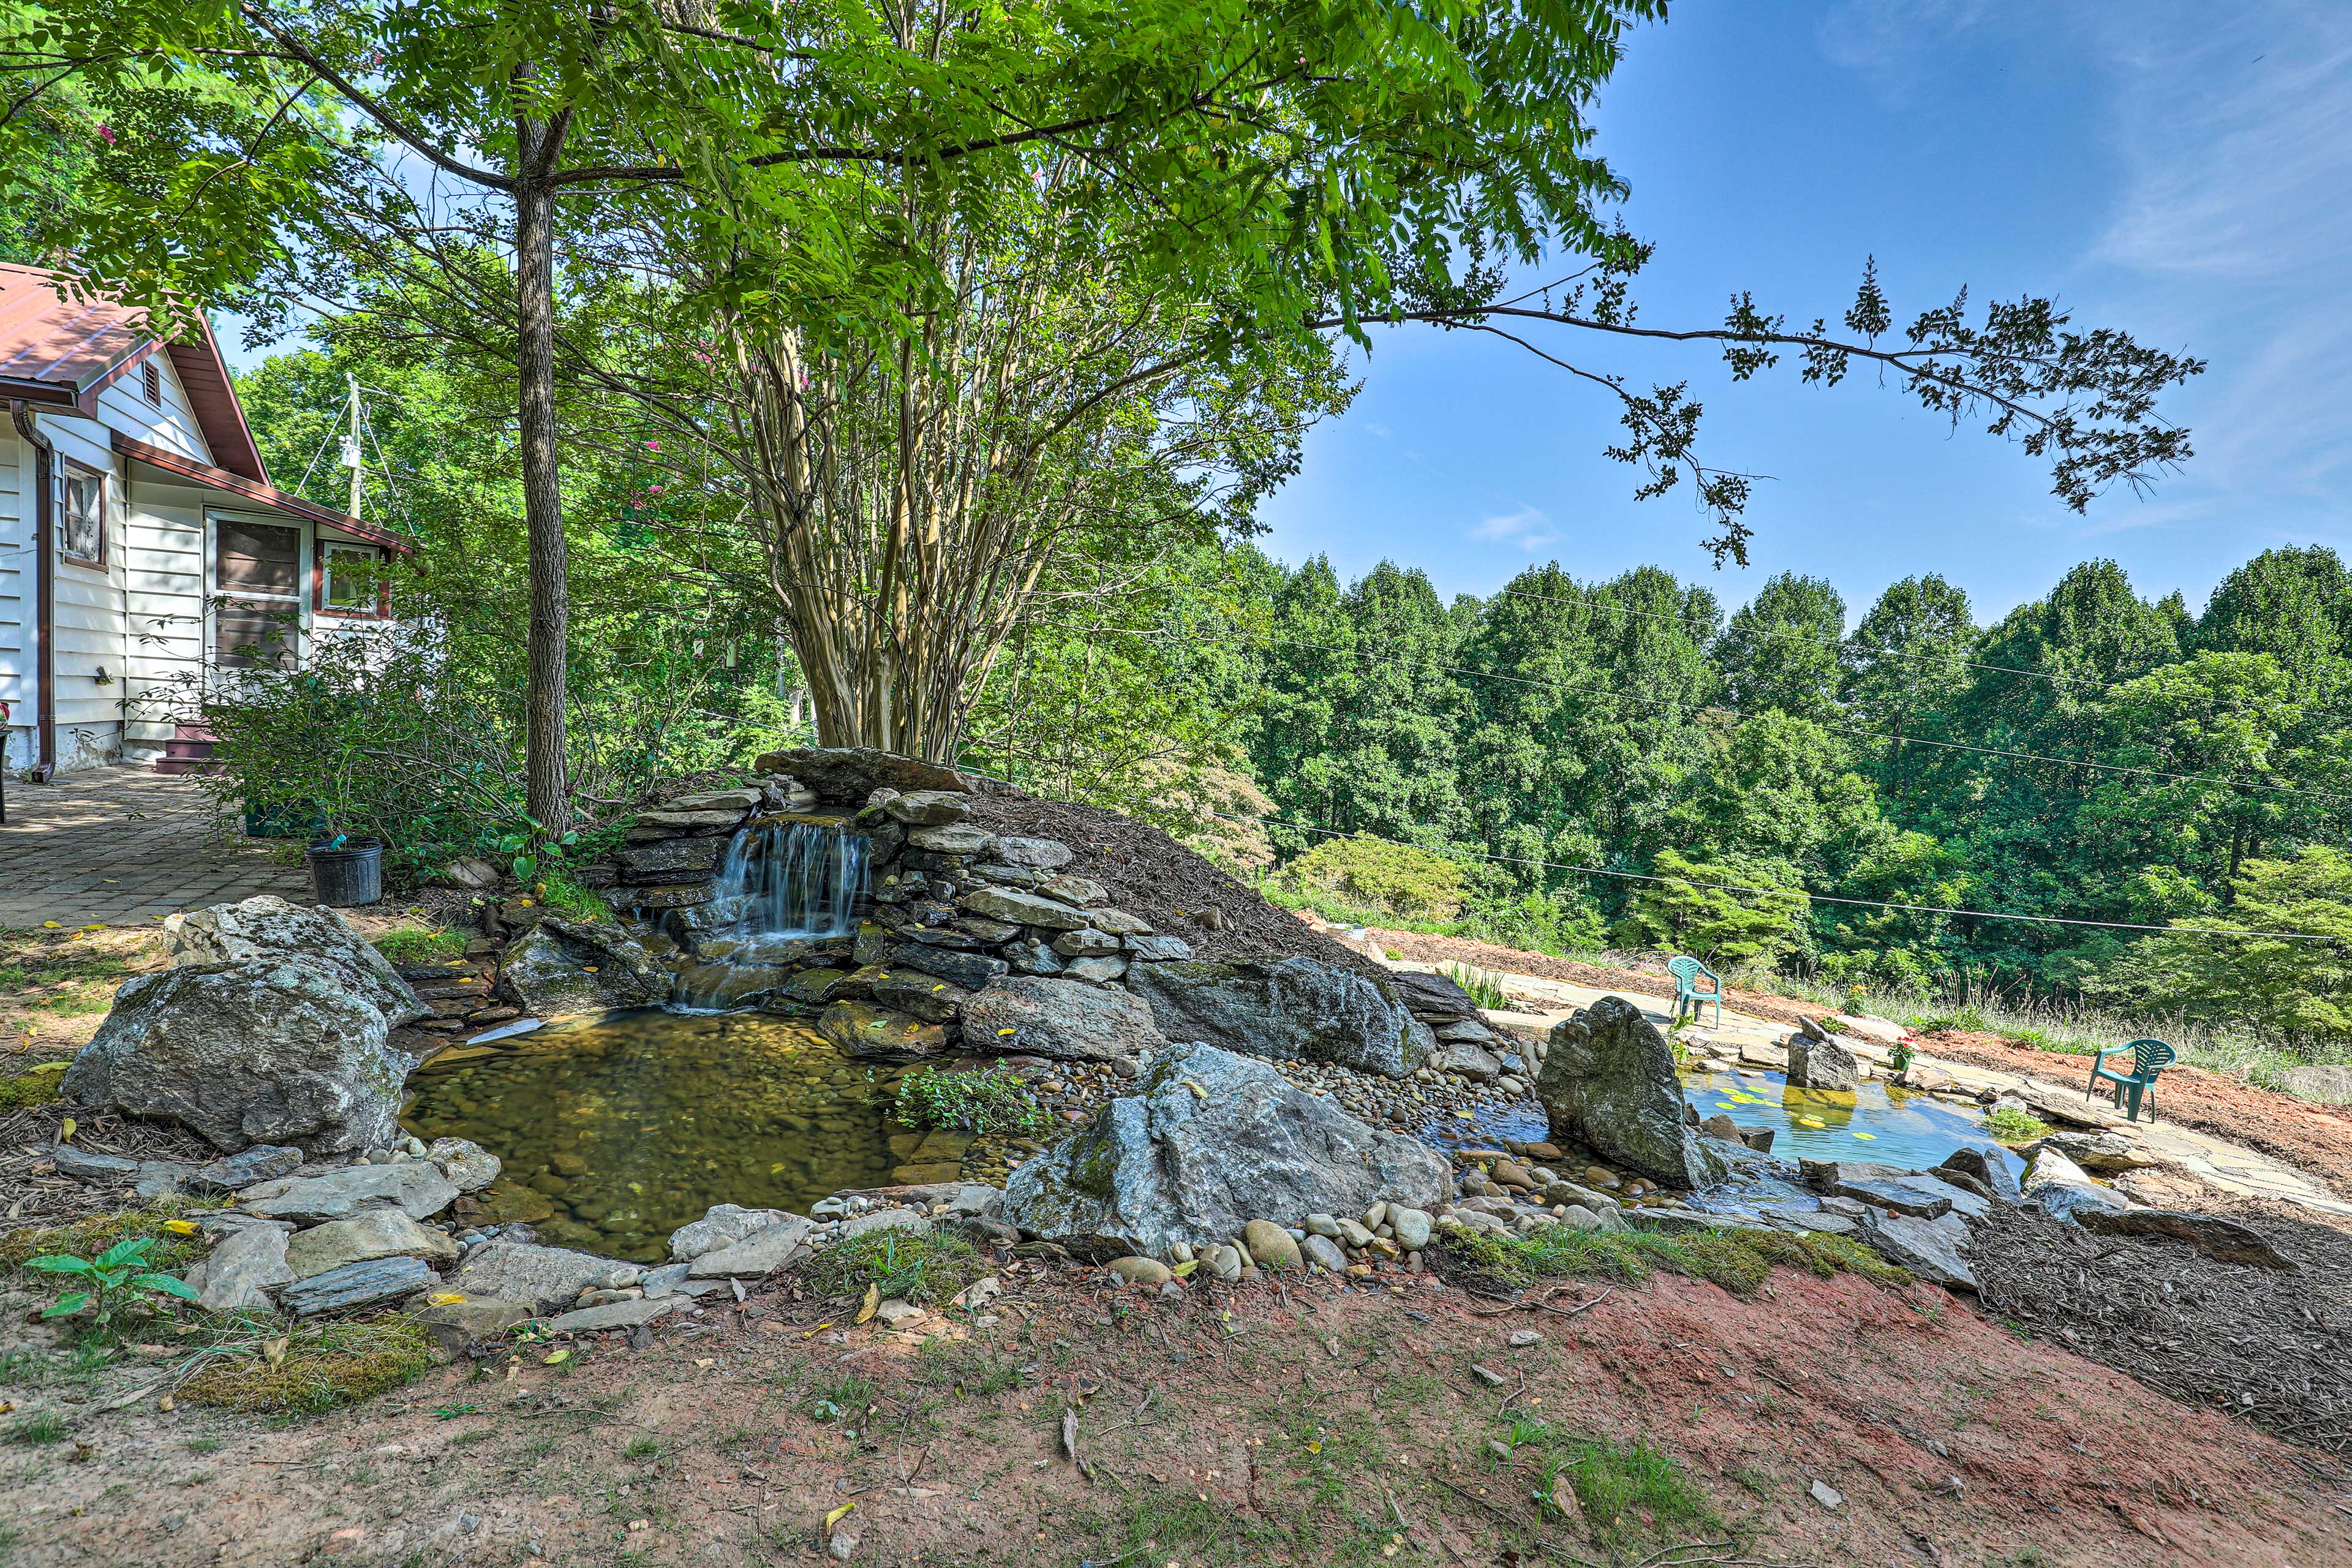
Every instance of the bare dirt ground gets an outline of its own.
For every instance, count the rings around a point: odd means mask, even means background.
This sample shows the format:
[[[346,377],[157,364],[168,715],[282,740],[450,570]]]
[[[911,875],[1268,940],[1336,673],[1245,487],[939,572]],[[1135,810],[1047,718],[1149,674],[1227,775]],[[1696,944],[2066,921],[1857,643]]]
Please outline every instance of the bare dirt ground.
[[[856,1562],[896,1564],[1583,1563],[1674,1561],[1990,1564],[2352,1563],[2352,1489],[2323,1461],[2208,1411],[2178,1405],[2105,1368],[2009,1333],[1942,1294],[1780,1270],[1753,1300],[1684,1278],[1600,1291],[1584,1282],[1534,1306],[1501,1310],[1454,1289],[1198,1288],[1175,1303],[1067,1272],[1012,1276],[995,1325],[923,1342],[824,1326],[835,1310],[773,1289],[695,1322],[663,1325],[643,1352],[607,1341],[548,1367],[544,1349],[443,1369],[369,1405],[281,1428],[194,1407],[76,1418],[69,1438],[0,1446],[0,1517],[12,1564],[707,1564],[820,1561],[823,1521],[838,1508]],[[1534,1500],[1563,1464],[1580,1500],[1574,1521]],[[1067,1410],[1081,1469],[1062,1447]]]
[[[1618,990],[1670,1000],[1675,994],[1674,982],[1662,969],[1654,971],[1592,964],[1463,939],[1371,927],[1368,936],[1402,960],[1428,963],[1458,963],[1476,968],[1529,974],[1580,985]],[[1826,1009],[1815,1004],[1734,987],[1726,990],[1727,1005],[1751,1016],[1793,1025],[1802,1017],[1821,1017]]]
[[[2156,1094],[2155,1111],[2160,1118],[2258,1150],[2317,1178],[2337,1195],[2352,1199],[2352,1111],[2300,1100],[2210,1071],[2178,1065],[2164,1070]],[[1996,1035],[1947,1032],[1922,1037],[1929,1053],[1973,1066],[2034,1074],[2060,1081],[2088,1079],[2089,1058],[2036,1050]]]

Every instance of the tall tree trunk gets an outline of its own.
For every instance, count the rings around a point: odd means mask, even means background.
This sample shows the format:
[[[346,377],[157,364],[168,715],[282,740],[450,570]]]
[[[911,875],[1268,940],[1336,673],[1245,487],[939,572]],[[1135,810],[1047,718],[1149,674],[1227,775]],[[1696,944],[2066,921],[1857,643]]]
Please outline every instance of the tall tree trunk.
[[[529,612],[525,727],[527,798],[529,814],[552,834],[562,834],[570,820],[566,734],[568,584],[554,410],[553,192],[545,182],[560,151],[568,115],[541,121],[519,117],[516,251],[519,310],[518,362],[520,473],[528,533]]]

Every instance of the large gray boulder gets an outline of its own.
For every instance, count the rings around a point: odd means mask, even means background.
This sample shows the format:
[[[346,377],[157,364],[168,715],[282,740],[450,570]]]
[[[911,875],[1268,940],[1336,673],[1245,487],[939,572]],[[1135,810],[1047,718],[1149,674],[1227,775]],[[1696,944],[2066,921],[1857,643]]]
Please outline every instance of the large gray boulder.
[[[1839,1041],[1813,1038],[1801,1033],[1791,1036],[1788,1044],[1787,1084],[1790,1087],[1827,1092],[1853,1091],[1861,1077],[1858,1057],[1846,1046]]]
[[[393,1140],[410,1058],[388,1047],[385,1012],[334,968],[292,958],[257,958],[235,962],[194,963],[136,978],[118,991],[113,1010],[63,1078],[59,1097],[70,1104],[184,1124],[226,1152],[258,1143],[293,1144],[313,1155],[372,1148]]]
[[[1167,1256],[1178,1241],[1198,1247],[1230,1241],[1252,1219],[1297,1226],[1310,1213],[1357,1215],[1380,1201],[1428,1211],[1447,1195],[1451,1169],[1435,1152],[1412,1138],[1381,1131],[1289,1085],[1273,1067],[1212,1046],[1183,1044],[1158,1055],[1134,1094],[1113,1100],[1073,1136],[1017,1169],[1006,1186],[1004,1221],[1091,1257]]]
[[[1605,1158],[1671,1187],[1687,1189],[1706,1186],[1726,1175],[1727,1163],[1687,1121],[1673,1049],[1636,1006],[1617,996],[1608,996],[1552,1026],[1534,1089],[1549,1115],[1554,1142],[1579,1142]]]
[[[223,904],[171,915],[163,923],[163,948],[173,967],[214,965],[259,960],[297,960],[320,968],[335,978],[342,989],[374,1004],[392,1028],[412,1022],[430,1012],[386,959],[331,909],[301,907],[275,895],[260,895],[235,904]]]
[[[1167,1045],[1149,1005],[1127,992],[1076,981],[1026,975],[1000,977],[963,1004],[962,1036],[966,1049],[976,1053],[1028,1054],[1057,1059],[1099,1061],[1132,1058]]]
[[[673,983],[669,972],[622,927],[548,916],[517,937],[499,956],[499,984],[520,1005],[540,1017],[656,1006],[670,999]]]
[[[1267,956],[1223,961],[1179,961],[1135,965],[1126,975],[1127,987],[1147,1000],[1162,1033],[1171,1039],[1203,1042],[1244,1054],[1277,1059],[1305,1058],[1402,1078],[1423,1064],[1436,1045],[1430,1028],[1412,1015],[1393,986],[1339,967],[1305,958]]]

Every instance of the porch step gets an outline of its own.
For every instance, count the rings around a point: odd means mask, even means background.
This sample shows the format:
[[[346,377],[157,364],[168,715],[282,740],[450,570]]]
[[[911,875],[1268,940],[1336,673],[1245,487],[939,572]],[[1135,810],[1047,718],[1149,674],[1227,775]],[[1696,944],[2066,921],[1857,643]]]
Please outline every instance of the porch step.
[[[153,769],[156,773],[170,775],[217,771],[221,765],[213,757],[215,740],[209,729],[202,724],[175,723],[173,738],[164,742],[164,753],[154,761]]]

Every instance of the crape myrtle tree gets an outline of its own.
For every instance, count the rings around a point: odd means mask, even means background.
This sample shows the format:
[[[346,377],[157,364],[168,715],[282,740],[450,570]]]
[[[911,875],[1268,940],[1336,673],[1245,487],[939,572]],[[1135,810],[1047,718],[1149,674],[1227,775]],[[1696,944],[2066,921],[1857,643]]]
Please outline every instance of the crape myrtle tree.
[[[250,0],[10,0],[0,166],[11,181],[34,105],[62,91],[140,133],[100,140],[77,200],[44,236],[94,282],[156,304],[281,300],[352,244],[385,239],[436,260],[450,226],[477,271],[486,232],[505,286],[478,279],[434,324],[448,328],[467,299],[510,336],[532,552],[530,805],[544,822],[562,818],[563,538],[557,473],[560,275],[631,261],[704,337],[725,396],[665,384],[643,389],[727,445],[826,738],[948,757],[1057,543],[1128,510],[1157,457],[1236,510],[1295,463],[1297,429],[1339,403],[1328,358],[1381,321],[1498,333],[1550,361],[1610,401],[1645,497],[1686,488],[1711,521],[1717,557],[1745,562],[1750,477],[1705,464],[1687,383],[1641,387],[1591,355],[1629,336],[1711,346],[1739,380],[1792,363],[1801,381],[1833,385],[1858,364],[1952,422],[1977,421],[2050,464],[2054,493],[2078,510],[2111,484],[2146,485],[2189,454],[2188,434],[2158,413],[2159,395],[2201,367],[2028,297],[1971,311],[1964,293],[1901,326],[1870,268],[1841,323],[1792,324],[1739,293],[1722,322],[1661,326],[1637,320],[1633,288],[1649,249],[1612,221],[1625,188],[1591,153],[1591,106],[1637,24],[1664,17],[1656,0],[1409,5],[1398,0],[1040,0],[973,11],[859,4],[373,4]]]

